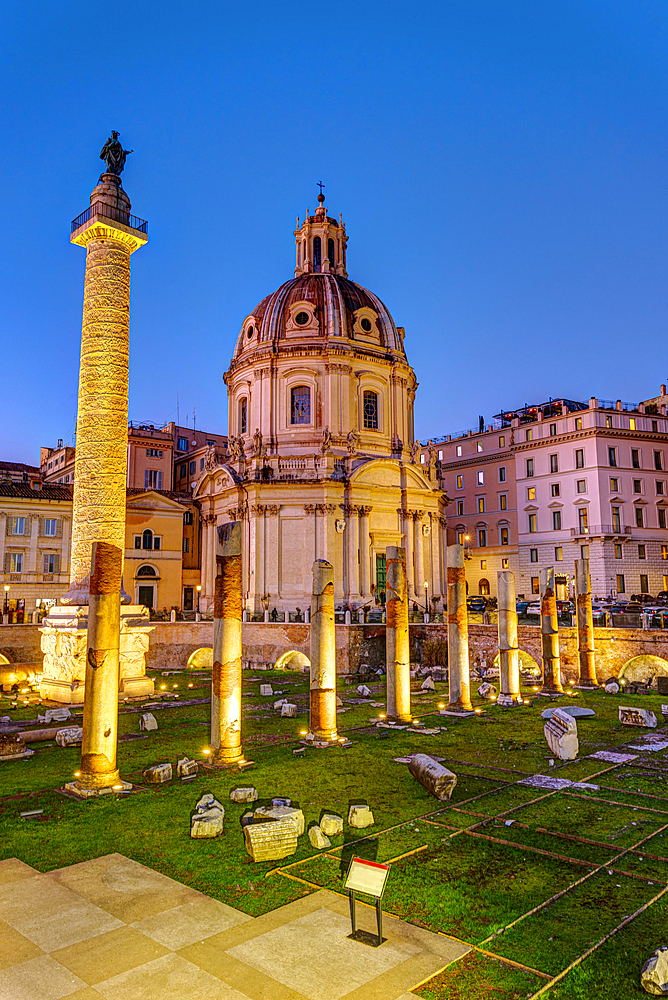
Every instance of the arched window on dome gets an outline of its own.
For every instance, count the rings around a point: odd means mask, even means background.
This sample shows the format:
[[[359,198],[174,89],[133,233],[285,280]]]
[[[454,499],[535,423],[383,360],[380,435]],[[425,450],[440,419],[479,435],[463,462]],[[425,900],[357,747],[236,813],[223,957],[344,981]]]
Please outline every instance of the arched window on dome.
[[[301,243],[302,249],[302,257],[304,265],[306,264],[307,256],[307,244],[305,240]]]
[[[306,424],[310,423],[310,388],[307,386],[298,386],[291,389],[291,424]]]
[[[300,242],[297,247],[297,267],[301,267],[302,259],[302,246]]]
[[[243,397],[240,401],[239,406],[239,433],[243,434],[247,433],[247,398]]]
[[[321,236],[315,236],[313,240],[313,262],[315,271],[320,271],[322,261]]]
[[[329,237],[328,242],[328,248],[327,252],[330,265],[333,267],[335,266],[335,244],[333,239]]]
[[[378,429],[378,396],[376,392],[367,389],[363,394],[363,403],[364,429]]]

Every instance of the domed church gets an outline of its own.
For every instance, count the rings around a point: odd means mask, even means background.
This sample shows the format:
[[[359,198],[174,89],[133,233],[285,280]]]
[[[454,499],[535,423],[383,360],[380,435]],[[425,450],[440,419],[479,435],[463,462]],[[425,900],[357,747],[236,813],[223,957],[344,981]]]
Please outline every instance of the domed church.
[[[212,447],[195,492],[203,515],[201,609],[212,608],[215,570],[215,527],[233,520],[242,521],[244,605],[249,612],[306,610],[310,603],[312,561],[323,557],[335,566],[335,605],[352,610],[384,601],[386,545],[405,546],[411,600],[442,609],[445,592],[445,497],[438,487],[435,469],[421,465],[413,433],[413,410],[417,381],[405,355],[403,327],[397,327],[388,309],[376,295],[348,278],[345,223],[328,216],[321,192],[318,208],[295,229],[296,275],[266,297],[244,318],[225,380],[229,399],[228,454],[221,459]]]

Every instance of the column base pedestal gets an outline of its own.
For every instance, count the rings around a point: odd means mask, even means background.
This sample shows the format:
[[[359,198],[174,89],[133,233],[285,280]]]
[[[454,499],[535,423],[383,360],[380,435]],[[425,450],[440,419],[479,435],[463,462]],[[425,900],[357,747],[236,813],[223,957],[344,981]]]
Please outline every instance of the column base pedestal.
[[[596,690],[600,685],[596,682],[591,681],[589,682],[582,682],[571,686],[577,690]]]
[[[506,707],[515,707],[523,704],[523,699],[521,695],[502,694],[497,695],[496,704]]]
[[[242,767],[253,762],[246,761],[242,751],[237,752],[229,751],[214,751],[210,759],[205,763],[209,767],[219,769],[228,769]]]
[[[95,798],[103,795],[132,790],[132,784],[119,778],[115,782],[113,786],[111,785],[99,788],[81,788],[77,782],[66,783],[64,787],[66,791],[77,796],[78,798],[85,799]]]

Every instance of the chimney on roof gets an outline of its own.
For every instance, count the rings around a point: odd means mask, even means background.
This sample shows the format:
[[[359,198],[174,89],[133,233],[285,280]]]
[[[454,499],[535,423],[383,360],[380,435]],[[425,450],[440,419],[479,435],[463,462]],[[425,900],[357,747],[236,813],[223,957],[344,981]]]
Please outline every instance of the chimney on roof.
[[[660,392],[661,396],[665,396],[667,392],[666,386],[665,384],[661,384],[660,388]]]
[[[58,439],[57,442],[57,448],[60,449],[63,447],[63,439]]]

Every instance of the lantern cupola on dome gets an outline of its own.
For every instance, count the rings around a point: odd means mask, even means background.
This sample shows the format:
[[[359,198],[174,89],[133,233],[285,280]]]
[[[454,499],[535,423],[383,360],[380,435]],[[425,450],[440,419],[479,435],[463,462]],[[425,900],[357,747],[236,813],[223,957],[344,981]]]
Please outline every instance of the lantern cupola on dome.
[[[344,222],[339,214],[339,220],[329,217],[324,203],[325,197],[321,190],[318,196],[318,206],[314,215],[310,215],[308,209],[305,219],[301,225],[298,217],[295,231],[296,257],[295,276],[311,273],[333,273],[347,277],[346,264],[346,247],[347,239]]]

